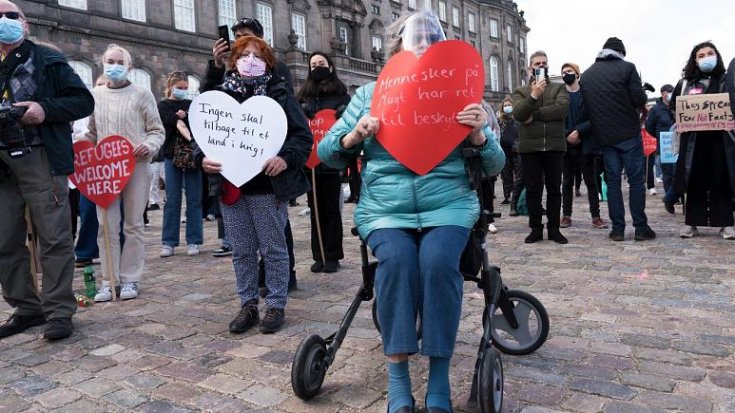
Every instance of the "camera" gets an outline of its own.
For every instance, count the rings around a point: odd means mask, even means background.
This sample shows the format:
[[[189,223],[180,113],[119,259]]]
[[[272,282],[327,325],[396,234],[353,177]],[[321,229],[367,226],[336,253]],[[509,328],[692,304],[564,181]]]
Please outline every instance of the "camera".
[[[0,107],[0,141],[8,152],[11,158],[19,158],[31,152],[31,148],[27,144],[23,126],[20,121],[28,108],[21,106],[15,107],[9,106]]]
[[[548,69],[545,67],[534,68],[534,77],[537,79],[542,79],[542,78],[546,79],[548,76]]]

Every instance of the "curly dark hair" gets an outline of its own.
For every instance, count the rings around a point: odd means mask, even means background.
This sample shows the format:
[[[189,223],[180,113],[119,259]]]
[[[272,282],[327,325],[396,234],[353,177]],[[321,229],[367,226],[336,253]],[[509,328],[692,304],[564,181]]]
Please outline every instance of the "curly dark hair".
[[[722,57],[719,51],[711,41],[705,41],[694,46],[691,52],[688,60],[682,71],[682,77],[687,80],[692,80],[697,79],[706,75],[709,76],[719,76],[725,73],[726,71]],[[709,47],[713,49],[717,56],[717,64],[713,71],[709,73],[702,72],[697,64],[696,55],[698,51],[705,47]]]
[[[321,95],[343,95],[347,93],[347,87],[338,77],[336,68],[331,58],[323,52],[315,51],[309,55],[307,62],[310,66],[311,59],[315,56],[321,56],[325,58],[330,69],[332,69],[331,74],[328,78],[320,82],[315,81],[312,76],[311,68],[309,66],[309,72],[305,81],[297,95],[298,100],[302,103],[308,100]]]

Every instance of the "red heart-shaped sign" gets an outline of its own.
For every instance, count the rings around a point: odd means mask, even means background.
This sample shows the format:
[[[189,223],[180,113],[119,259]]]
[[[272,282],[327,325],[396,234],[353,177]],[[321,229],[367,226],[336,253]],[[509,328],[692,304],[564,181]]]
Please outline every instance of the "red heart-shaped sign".
[[[481,56],[470,44],[456,39],[433,44],[419,59],[413,52],[403,51],[391,57],[378,77],[371,102],[371,114],[381,120],[377,138],[390,154],[406,167],[420,175],[424,175],[443,160],[470,132],[471,128],[456,122],[456,114],[469,104],[482,102],[484,88],[484,69]]]
[[[99,141],[96,147],[90,141],[82,140],[74,143],[74,158],[75,172],[68,178],[79,189],[82,194],[100,207],[107,209],[119,193],[125,188],[135,167],[135,158],[133,154],[134,147],[126,138],[116,135],[111,135]]]
[[[644,155],[647,157],[656,152],[657,146],[657,142],[656,138],[651,135],[643,128],[641,129],[643,146]]]
[[[317,155],[317,148],[318,144],[329,130],[336,122],[336,111],[332,109],[325,109],[316,113],[313,119],[309,120],[309,126],[313,136],[313,144],[311,153],[306,163],[307,168],[314,168],[321,162]]]

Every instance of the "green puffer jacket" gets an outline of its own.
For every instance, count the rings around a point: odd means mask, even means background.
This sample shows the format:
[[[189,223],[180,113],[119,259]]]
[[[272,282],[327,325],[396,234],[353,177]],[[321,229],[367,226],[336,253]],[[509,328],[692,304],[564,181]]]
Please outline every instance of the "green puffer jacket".
[[[566,87],[562,84],[550,82],[538,100],[531,97],[531,84],[525,85],[515,90],[512,95],[513,103],[513,116],[520,124],[518,147],[518,153],[525,153],[551,151],[566,151],[565,119],[568,114],[569,98]],[[526,123],[530,118],[534,119],[530,123]]]
[[[373,137],[369,137],[359,145],[347,150],[340,145],[340,139],[352,130],[360,119],[369,112],[375,83],[373,82],[358,89],[341,117],[318,145],[318,157],[330,167],[341,169],[347,165],[348,161],[362,152],[363,160],[361,175],[362,179],[360,201],[355,210],[354,219],[361,237],[365,239],[374,229],[393,228],[410,228],[417,229],[440,226],[453,225],[471,228],[479,216],[479,205],[476,193],[470,188],[464,160],[461,155],[461,149],[469,144],[464,141],[441,162],[428,173],[422,176],[416,174],[402,165]],[[485,127],[484,132],[488,141],[481,151],[481,155],[484,172],[489,176],[498,173],[504,165],[505,157],[496,137],[489,127]]]

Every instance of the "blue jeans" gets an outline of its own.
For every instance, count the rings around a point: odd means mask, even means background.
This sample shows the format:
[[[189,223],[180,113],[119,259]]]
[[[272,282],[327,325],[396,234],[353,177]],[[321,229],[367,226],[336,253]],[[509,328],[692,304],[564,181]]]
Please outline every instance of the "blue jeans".
[[[164,208],[162,235],[162,244],[174,247],[180,244],[180,226],[181,218],[182,184],[186,194],[186,244],[203,245],[202,190],[202,184],[201,171],[197,169],[185,169],[174,167],[172,159],[165,159],[166,201]]]
[[[75,255],[77,259],[92,259],[99,258],[99,250],[97,240],[99,225],[97,218],[96,208],[95,204],[83,195],[80,195],[79,210],[80,220],[80,224],[77,241],[75,248]]]
[[[645,213],[645,200],[644,169],[645,165],[642,146],[642,140],[640,134],[629,139],[611,146],[603,146],[602,148],[605,170],[605,179],[607,184],[608,206],[609,216],[612,223],[612,231],[622,233],[625,229],[625,210],[621,184],[623,167],[625,169],[629,185],[629,205],[634,227],[641,230],[647,226],[647,217]]]
[[[420,233],[413,229],[380,229],[372,231],[366,240],[378,262],[375,280],[377,311],[385,355],[409,354],[419,352],[415,326],[417,314],[421,315],[423,330],[421,354],[432,357],[452,357],[461,312],[463,285],[463,278],[459,270],[459,261],[469,236],[469,229],[458,226],[441,226],[423,229]]]

